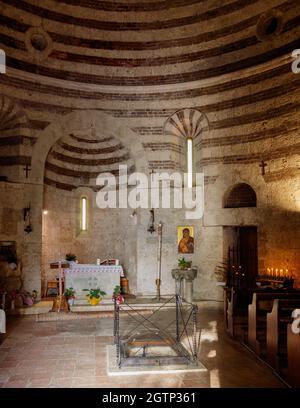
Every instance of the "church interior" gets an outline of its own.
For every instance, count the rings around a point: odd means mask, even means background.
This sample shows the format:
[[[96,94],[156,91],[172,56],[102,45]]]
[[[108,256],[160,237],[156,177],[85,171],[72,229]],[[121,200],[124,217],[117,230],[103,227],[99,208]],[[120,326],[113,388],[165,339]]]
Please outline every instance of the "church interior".
[[[0,0],[0,388],[244,388],[300,388],[300,198],[300,92],[300,0]]]

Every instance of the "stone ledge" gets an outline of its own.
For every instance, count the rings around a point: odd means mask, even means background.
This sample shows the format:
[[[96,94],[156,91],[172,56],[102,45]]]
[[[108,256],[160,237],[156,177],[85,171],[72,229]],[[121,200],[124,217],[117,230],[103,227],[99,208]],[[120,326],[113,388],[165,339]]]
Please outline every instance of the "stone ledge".
[[[33,315],[50,312],[52,309],[53,305],[53,301],[41,301],[31,306],[23,307],[19,307],[14,309],[10,309],[6,311],[7,315]]]

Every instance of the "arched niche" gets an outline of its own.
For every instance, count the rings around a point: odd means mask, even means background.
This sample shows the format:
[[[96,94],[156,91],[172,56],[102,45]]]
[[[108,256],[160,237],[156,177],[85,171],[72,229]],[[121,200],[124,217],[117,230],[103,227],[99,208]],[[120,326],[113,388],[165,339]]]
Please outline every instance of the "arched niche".
[[[257,207],[257,199],[256,194],[253,188],[249,184],[243,183],[238,183],[229,189],[226,193],[223,200],[223,208],[242,208]]]

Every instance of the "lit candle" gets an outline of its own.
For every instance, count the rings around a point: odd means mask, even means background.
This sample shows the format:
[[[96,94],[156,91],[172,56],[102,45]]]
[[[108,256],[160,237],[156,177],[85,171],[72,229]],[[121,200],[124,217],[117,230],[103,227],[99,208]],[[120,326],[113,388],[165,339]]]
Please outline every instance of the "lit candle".
[[[274,276],[274,268],[271,268],[271,275]]]
[[[284,277],[283,269],[280,269],[279,273],[280,277]]]
[[[277,267],[275,271],[275,276],[278,277],[279,277],[278,271]]]
[[[267,268],[267,275],[270,276],[271,276],[271,272],[270,268]]]

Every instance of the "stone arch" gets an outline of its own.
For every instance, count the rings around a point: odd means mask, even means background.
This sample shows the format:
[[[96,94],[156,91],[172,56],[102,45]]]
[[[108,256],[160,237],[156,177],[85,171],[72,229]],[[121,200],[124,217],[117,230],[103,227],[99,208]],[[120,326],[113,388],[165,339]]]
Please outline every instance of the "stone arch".
[[[30,149],[33,142],[30,131],[28,118],[23,106],[12,98],[2,94],[0,97],[0,130],[1,134],[0,143],[0,166],[1,168],[0,175],[12,181],[16,181],[23,177],[23,170],[20,168],[30,164]],[[28,145],[25,154],[22,146]]]
[[[122,143],[127,148],[134,162],[136,171],[145,171],[147,164],[146,155],[139,138],[137,134],[114,118],[113,119],[109,116],[101,112],[93,110],[85,110],[81,111],[75,111],[67,115],[62,117],[60,121],[54,122],[49,125],[40,136],[34,147],[32,158],[32,168],[30,180],[32,183],[43,184],[45,163],[49,152],[52,146],[65,134],[75,133],[79,130],[90,129],[103,129],[103,134],[111,135]]]
[[[171,137],[177,145],[181,153],[179,160],[179,166],[182,171],[186,172],[186,149],[187,139],[193,139],[194,165],[194,171],[197,171],[201,169],[201,157],[202,159],[201,145],[203,137],[209,132],[209,122],[205,113],[196,108],[191,108],[183,108],[176,111],[169,116],[165,122],[163,128],[163,133],[165,137]]]
[[[256,194],[253,188],[249,184],[245,183],[238,183],[231,187],[225,194],[223,198],[223,208],[234,208],[253,207],[257,207],[257,199]]]

